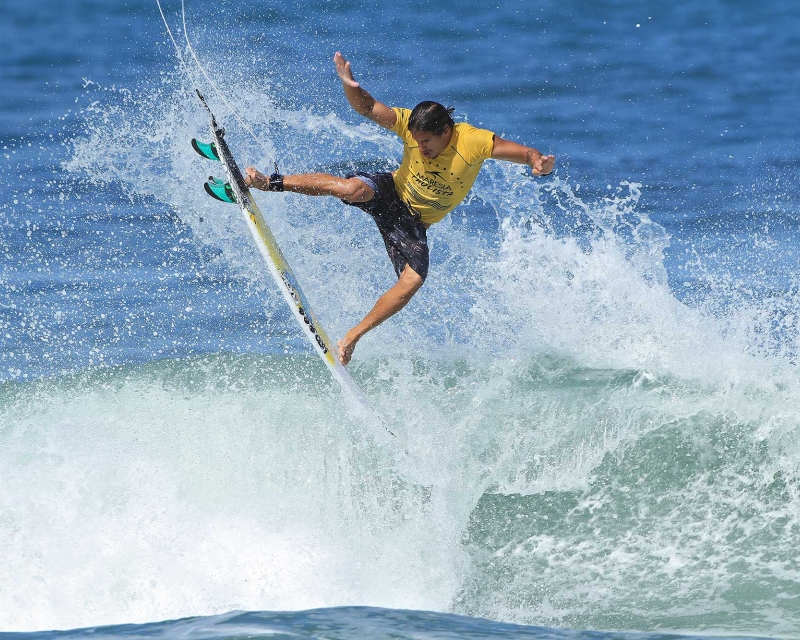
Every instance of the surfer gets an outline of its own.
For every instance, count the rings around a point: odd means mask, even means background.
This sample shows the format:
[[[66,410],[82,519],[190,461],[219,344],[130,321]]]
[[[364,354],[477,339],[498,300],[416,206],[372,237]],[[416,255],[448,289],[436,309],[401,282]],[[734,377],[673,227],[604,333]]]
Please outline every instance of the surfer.
[[[404,307],[424,283],[428,273],[429,255],[426,232],[431,225],[441,220],[465,198],[475,180],[484,160],[491,158],[529,165],[534,176],[548,175],[553,169],[555,156],[542,154],[536,149],[503,139],[488,130],[476,128],[466,123],[455,123],[452,118],[453,109],[431,101],[422,102],[412,110],[388,106],[376,100],[355,81],[350,64],[341,53],[335,52],[334,63],[348,102],[357,112],[396,134],[404,141],[404,153],[400,167],[392,173],[355,172],[343,178],[323,173],[266,176],[253,167],[247,167],[245,181],[248,186],[266,191],[287,191],[313,196],[332,196],[363,210],[375,220],[398,278],[397,282],[379,299],[369,313],[338,342],[339,358],[343,365],[348,364],[359,339]]]

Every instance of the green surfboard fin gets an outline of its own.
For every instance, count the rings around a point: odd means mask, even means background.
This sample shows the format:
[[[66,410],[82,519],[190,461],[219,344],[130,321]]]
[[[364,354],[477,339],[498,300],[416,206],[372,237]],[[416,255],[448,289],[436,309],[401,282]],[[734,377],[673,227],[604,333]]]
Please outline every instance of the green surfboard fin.
[[[209,144],[201,142],[193,138],[191,142],[193,149],[200,155],[210,160],[220,161],[220,159],[216,146],[213,142]]]
[[[237,201],[231,185],[219,179],[210,176],[208,180],[204,185],[205,191],[212,197],[218,200],[229,203],[236,203]]]

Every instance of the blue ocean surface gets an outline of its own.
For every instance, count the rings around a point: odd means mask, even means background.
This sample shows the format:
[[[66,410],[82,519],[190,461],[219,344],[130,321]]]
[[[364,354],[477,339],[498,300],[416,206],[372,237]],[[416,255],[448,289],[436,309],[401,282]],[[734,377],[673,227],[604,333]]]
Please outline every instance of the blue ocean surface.
[[[0,627],[3,639],[76,637],[533,638],[800,637],[800,263],[800,5],[795,0],[636,2],[629,0],[394,3],[192,0],[161,3],[186,68],[182,67],[155,2],[43,0],[6,6],[0,26]],[[428,98],[456,108],[455,117],[558,156],[553,175],[534,179],[522,166],[488,160],[467,200],[429,233],[433,264],[426,284],[403,311],[361,339],[349,370],[396,439],[349,407],[287,310],[237,208],[210,199],[201,185],[221,168],[193,153],[190,139],[208,140],[208,121],[193,92],[196,85],[208,98],[241,165],[293,172],[396,168],[403,148],[397,138],[349,109],[331,63],[337,49],[351,60],[356,77],[379,101],[408,108]],[[362,212],[330,198],[258,192],[257,200],[327,333],[341,337],[394,281],[394,273],[374,225]]]
[[[391,640],[399,638],[471,640],[496,639],[523,640],[604,640],[610,637],[622,640],[686,640],[709,637],[703,636],[623,632],[607,633],[588,630],[568,630],[510,624],[452,614],[345,606],[336,608],[294,612],[232,612],[215,616],[189,618],[172,621],[134,625],[121,625],[60,631],[17,633],[0,633],[2,640],[78,640],[86,637],[95,640],[112,640],[120,638],[189,638],[195,640],[219,640],[239,638],[266,637],[277,640],[307,639],[346,640],[353,638],[369,638],[373,640]]]

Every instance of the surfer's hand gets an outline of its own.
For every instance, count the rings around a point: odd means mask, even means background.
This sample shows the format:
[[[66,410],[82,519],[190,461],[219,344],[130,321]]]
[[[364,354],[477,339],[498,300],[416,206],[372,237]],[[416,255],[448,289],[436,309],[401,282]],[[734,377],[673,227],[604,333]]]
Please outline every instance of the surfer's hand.
[[[334,62],[338,76],[344,85],[354,88],[360,87],[359,83],[355,81],[351,69],[351,65],[349,61],[347,61],[341,53],[337,51],[334,55]]]
[[[540,154],[537,156],[533,155],[529,161],[531,168],[532,174],[536,176],[542,176],[547,175],[552,172],[555,162],[555,155],[546,155]]]
[[[260,173],[255,167],[248,167],[244,170],[246,174],[244,178],[245,183],[248,188],[252,187],[261,190],[265,190],[269,183],[268,179],[265,175]]]

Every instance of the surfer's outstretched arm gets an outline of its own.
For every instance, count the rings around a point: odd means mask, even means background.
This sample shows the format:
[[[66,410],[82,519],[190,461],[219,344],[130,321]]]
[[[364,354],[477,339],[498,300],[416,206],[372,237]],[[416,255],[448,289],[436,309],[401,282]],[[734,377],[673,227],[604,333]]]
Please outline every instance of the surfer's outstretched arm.
[[[407,264],[395,284],[384,294],[380,297],[372,309],[359,324],[349,330],[338,343],[340,361],[343,365],[347,365],[351,358],[357,342],[365,334],[402,309],[421,287],[424,280]]]
[[[530,165],[533,175],[540,176],[549,174],[553,169],[555,162],[555,156],[551,155],[546,156],[537,150],[531,147],[527,147],[517,143],[495,136],[492,158],[501,160],[505,160],[522,164]]]
[[[356,82],[353,76],[350,63],[340,52],[336,52],[333,58],[337,73],[342,83],[345,95],[351,106],[360,114],[372,120],[384,128],[391,128],[396,122],[396,114],[390,107],[376,100]]]

